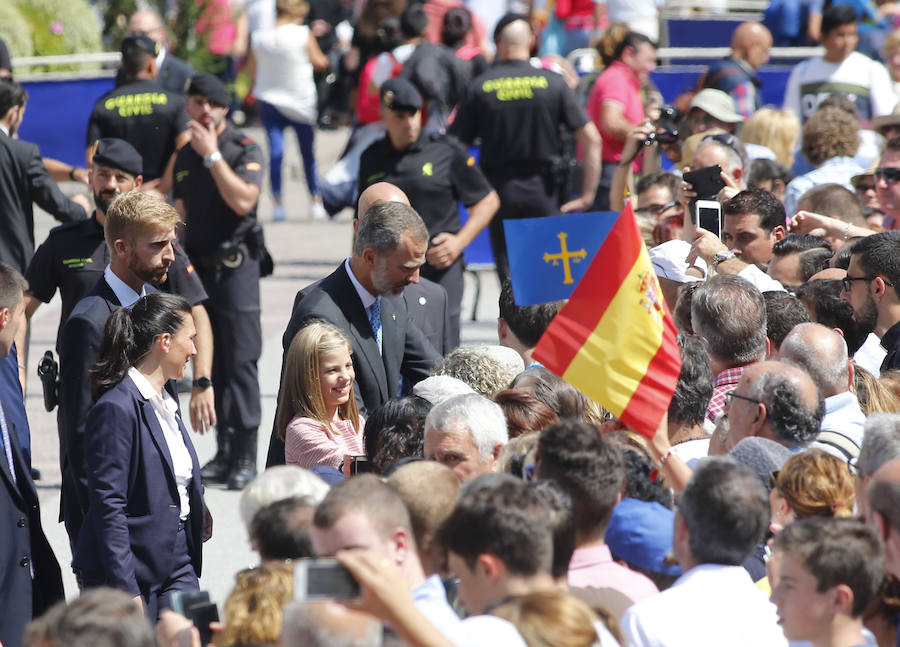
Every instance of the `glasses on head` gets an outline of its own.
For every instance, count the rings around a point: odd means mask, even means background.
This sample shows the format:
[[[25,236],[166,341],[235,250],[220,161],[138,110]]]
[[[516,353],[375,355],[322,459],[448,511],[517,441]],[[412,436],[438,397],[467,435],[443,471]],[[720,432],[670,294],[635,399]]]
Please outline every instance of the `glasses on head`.
[[[678,205],[678,201],[673,201],[663,204],[652,204],[635,210],[635,214],[646,215],[652,215],[657,217],[667,210]]]
[[[739,399],[756,404],[761,404],[762,401],[742,395],[738,394],[732,391],[725,394],[726,399],[729,405],[735,398]]]
[[[843,290],[849,292],[852,288],[852,283],[855,281],[863,281],[870,282],[879,277],[876,276],[853,276],[847,275],[841,279]],[[890,287],[894,287],[892,283],[886,280],[882,279],[885,284]]]
[[[879,167],[875,169],[874,174],[877,180],[883,180],[889,184],[900,181],[900,168]]]
[[[738,138],[731,134],[723,133],[708,135],[701,140],[701,142],[711,140],[728,147],[744,160],[745,155],[742,150],[742,146]]]

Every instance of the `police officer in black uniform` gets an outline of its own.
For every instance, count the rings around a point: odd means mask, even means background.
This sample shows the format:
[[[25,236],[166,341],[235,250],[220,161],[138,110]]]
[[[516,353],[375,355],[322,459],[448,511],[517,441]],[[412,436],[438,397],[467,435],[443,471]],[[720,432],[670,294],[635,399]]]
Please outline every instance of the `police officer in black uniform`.
[[[187,112],[190,118],[191,143],[178,152],[174,170],[176,207],[186,220],[185,246],[197,269],[209,296],[208,306],[216,350],[213,362],[213,381],[217,387],[217,455],[202,469],[202,476],[209,481],[226,481],[229,489],[242,489],[256,474],[257,435],[261,412],[257,365],[262,345],[259,284],[261,259],[264,252],[256,212],[263,174],[263,155],[258,145],[226,121],[229,99],[223,83],[213,75],[199,75],[192,78],[187,94]]]
[[[431,238],[425,266],[421,269],[422,276],[440,284],[446,289],[451,323],[451,349],[459,345],[461,303],[464,284],[462,251],[492,219],[499,205],[499,198],[471,157],[455,138],[437,133],[422,133],[422,98],[413,84],[403,78],[392,78],[381,86],[380,116],[387,128],[387,135],[374,143],[362,153],[358,183],[359,193],[372,184],[383,181],[396,185],[408,196],[411,205],[424,220]],[[469,219],[461,228],[458,206],[460,200],[469,210]]]
[[[129,142],[140,154],[143,160],[144,180],[162,193],[167,193],[172,185],[171,166],[175,152],[187,143],[190,137],[188,130],[184,96],[163,89],[157,81],[158,71],[155,61],[159,46],[147,35],[128,36],[121,45],[122,67],[128,80],[99,99],[94,106],[89,122],[87,136],[87,161],[90,168],[90,148],[96,140],[103,138],[118,138]]]
[[[500,196],[500,209],[490,225],[491,246],[501,281],[508,276],[509,270],[502,222],[506,219],[550,216],[562,212],[583,210],[591,207],[599,179],[600,159],[600,135],[561,75],[531,64],[529,56],[535,39],[527,17],[520,14],[508,14],[498,24],[493,37],[497,46],[497,62],[485,73],[472,81],[449,132],[468,145],[481,138],[480,166]],[[570,196],[560,195],[567,163],[562,154],[561,127],[573,132],[583,149],[583,178],[581,196],[559,205]]]

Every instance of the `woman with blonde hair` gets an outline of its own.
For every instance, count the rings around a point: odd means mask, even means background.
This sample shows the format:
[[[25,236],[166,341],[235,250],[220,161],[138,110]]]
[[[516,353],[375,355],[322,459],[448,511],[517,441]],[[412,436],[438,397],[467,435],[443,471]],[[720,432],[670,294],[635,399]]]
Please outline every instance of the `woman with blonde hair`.
[[[792,168],[794,161],[794,156],[800,132],[800,122],[793,112],[771,106],[765,106],[757,111],[745,121],[741,135],[741,139],[744,144],[753,144],[766,147],[772,150],[778,163],[787,169]]]
[[[215,640],[216,647],[232,647],[254,645],[279,645],[283,624],[283,607],[293,599],[294,589],[293,564],[289,562],[270,561],[253,568],[240,571],[235,575],[235,584],[224,604],[224,627]]]
[[[491,610],[490,614],[507,620],[515,626],[528,647],[590,647],[596,644],[611,644],[606,640],[601,640],[606,636],[612,637],[608,630],[600,632],[606,635],[598,636],[598,618],[586,603],[567,593],[554,590],[535,592],[514,598]]]
[[[278,411],[277,427],[279,435],[285,442],[285,462],[309,469],[323,464],[339,469],[346,455],[356,456],[365,454],[362,433],[364,421],[360,415],[353,388],[355,375],[352,359],[352,346],[345,334],[331,323],[321,320],[313,320],[298,332],[288,350]]]
[[[855,500],[854,480],[847,463],[819,449],[810,449],[791,456],[778,471],[772,473],[770,498],[772,530],[776,532],[793,520],[811,517],[852,517]]]

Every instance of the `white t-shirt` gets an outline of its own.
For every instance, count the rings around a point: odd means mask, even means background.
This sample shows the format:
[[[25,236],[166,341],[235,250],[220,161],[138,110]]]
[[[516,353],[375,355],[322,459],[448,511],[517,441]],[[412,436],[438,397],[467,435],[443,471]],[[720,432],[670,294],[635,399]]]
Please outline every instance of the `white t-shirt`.
[[[812,114],[823,99],[833,94],[843,94],[856,103],[861,121],[870,121],[873,117],[890,114],[897,102],[892,82],[884,65],[858,52],[853,52],[841,63],[825,62],[821,56],[807,59],[796,66],[789,77],[784,97],[784,108],[793,111],[803,122]]]
[[[659,8],[665,5],[665,0],[595,0],[595,4],[607,4],[607,13],[610,23],[626,23],[630,29],[645,35],[655,42],[659,41]]]
[[[275,107],[287,118],[302,123],[314,124],[317,116],[317,95],[307,48],[310,35],[308,25],[286,24],[275,28],[252,32],[251,45],[257,61],[257,75],[253,95]]]

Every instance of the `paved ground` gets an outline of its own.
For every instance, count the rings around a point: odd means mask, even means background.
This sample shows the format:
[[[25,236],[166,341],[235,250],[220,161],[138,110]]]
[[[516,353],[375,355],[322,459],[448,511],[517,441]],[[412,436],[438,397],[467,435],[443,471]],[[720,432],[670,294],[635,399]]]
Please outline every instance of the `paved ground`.
[[[288,221],[279,223],[271,222],[271,203],[264,188],[259,217],[266,225],[267,243],[276,261],[275,273],[261,283],[262,305],[263,353],[259,364],[263,411],[260,439],[259,464],[263,464],[274,415],[282,355],[281,337],[290,315],[290,308],[297,290],[331,272],[340,260],[348,254],[351,236],[350,211],[340,214],[332,221],[310,221],[307,216],[308,199],[295,141],[290,138],[285,163],[284,190]],[[39,382],[35,373],[37,361],[46,350],[54,347],[60,309],[57,299],[39,308],[33,321],[30,345],[27,406],[32,433],[33,461],[44,477],[38,482],[44,527],[63,569],[67,596],[77,596],[77,588],[69,566],[71,555],[63,525],[57,522],[60,479],[55,414],[44,411]],[[213,486],[207,489],[206,500],[214,518],[214,536],[204,547],[204,571],[200,585],[210,591],[213,599],[222,603],[231,587],[234,572],[256,563],[238,514],[239,493]],[[496,343],[496,327],[498,284],[493,274],[484,276],[477,321],[464,321],[462,332],[463,343]],[[320,172],[327,171],[342,150],[347,131],[320,132],[316,144]],[[201,465],[215,453],[214,438],[209,435],[193,435]],[[36,217],[36,241],[42,241],[55,222],[45,214]],[[472,286],[469,282],[463,304],[463,313],[471,313]],[[260,128],[249,128],[246,132],[264,145],[264,136]],[[182,395],[182,407],[186,409],[187,399]]]

